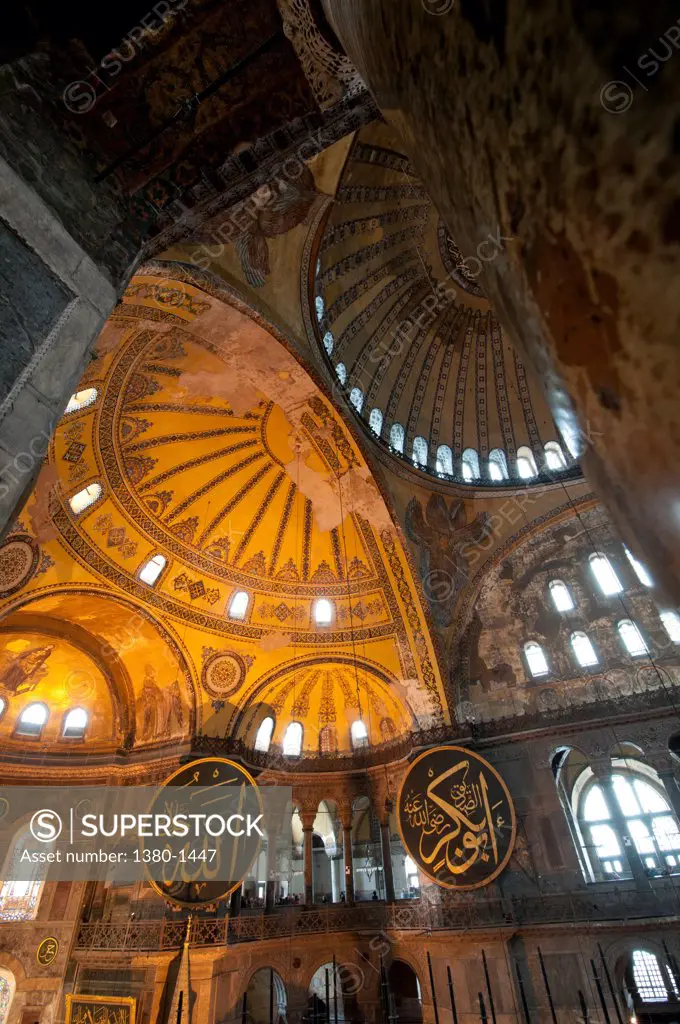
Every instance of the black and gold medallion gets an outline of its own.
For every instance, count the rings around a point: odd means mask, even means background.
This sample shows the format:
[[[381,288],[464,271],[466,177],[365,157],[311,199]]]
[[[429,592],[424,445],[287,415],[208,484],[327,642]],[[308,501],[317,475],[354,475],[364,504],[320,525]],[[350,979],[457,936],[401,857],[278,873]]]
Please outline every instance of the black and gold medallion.
[[[451,889],[468,890],[483,887],[495,879],[506,866],[512,853],[516,834],[516,818],[511,796],[501,776],[485,759],[464,747],[442,746],[424,752],[413,761],[402,783],[397,802],[397,818],[404,846],[421,871],[437,885]]]

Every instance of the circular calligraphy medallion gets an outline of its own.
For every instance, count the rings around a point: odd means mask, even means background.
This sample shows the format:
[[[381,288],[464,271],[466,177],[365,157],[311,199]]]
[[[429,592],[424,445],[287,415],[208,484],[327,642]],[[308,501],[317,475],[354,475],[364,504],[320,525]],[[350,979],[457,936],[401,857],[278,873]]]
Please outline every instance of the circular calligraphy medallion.
[[[30,541],[30,537],[14,537],[0,548],[0,596],[6,596],[17,590],[26,583],[34,571],[38,560],[38,549]]]
[[[469,890],[485,886],[498,876],[508,863],[515,842],[516,820],[512,798],[501,776],[487,761],[470,750],[455,746],[441,746],[424,752],[412,762],[400,788],[397,803],[397,818],[404,847],[421,871],[437,885],[450,889]]]
[[[206,663],[203,673],[203,686],[210,695],[221,700],[228,697],[238,690],[244,678],[246,669],[242,660],[238,655],[231,653],[220,653],[210,658]]]
[[[151,886],[168,901],[183,907],[201,908],[227,898],[241,883],[261,850],[261,835],[256,832],[234,837],[223,843],[210,838],[211,833],[200,833],[198,839],[181,839],[179,843],[169,844],[173,854],[161,881],[149,878]],[[192,762],[179,768],[169,776],[161,787],[150,808],[151,814],[166,814],[185,813],[188,808],[194,814],[210,815],[235,811],[255,817],[263,813],[262,799],[255,780],[243,767],[227,759],[212,757]],[[225,811],[218,792],[223,786],[237,804]],[[210,856],[211,848],[216,850],[215,856]],[[194,792],[198,800],[193,801]],[[209,856],[203,856],[204,849]]]
[[[59,943],[57,938],[51,936],[43,939],[39,945],[36,954],[36,960],[38,964],[44,967],[51,965],[57,957],[59,950]]]

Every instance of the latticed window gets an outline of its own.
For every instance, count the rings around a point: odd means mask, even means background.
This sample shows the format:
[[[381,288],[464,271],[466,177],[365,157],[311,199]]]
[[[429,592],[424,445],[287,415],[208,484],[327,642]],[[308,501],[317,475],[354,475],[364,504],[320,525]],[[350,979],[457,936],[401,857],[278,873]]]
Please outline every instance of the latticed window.
[[[581,667],[590,667],[598,664],[598,658],[592,643],[586,633],[579,631],[575,631],[570,638],[570,643],[576,660]]]
[[[26,848],[30,848],[30,834],[26,831],[17,837],[11,856],[6,859],[4,874],[6,879],[0,886],[0,921],[26,921],[36,918],[47,866],[43,864],[31,864],[29,873],[25,864],[20,868],[22,854]],[[51,844],[45,844],[45,851],[51,850]],[[23,876],[23,880],[11,880],[18,876]]]
[[[678,999],[678,989],[672,973],[667,964],[661,965],[657,956],[647,950],[634,950],[631,957],[632,975],[636,993],[642,1002],[668,1002],[670,997]]]
[[[494,481],[502,481],[508,479],[508,472],[507,461],[505,453],[502,449],[493,449],[489,454],[488,467],[490,479]]]
[[[580,801],[579,822],[586,851],[589,856],[595,876],[630,877],[631,871],[625,852],[624,840],[632,842],[644,866],[651,875],[680,872],[680,832],[677,821],[662,789],[641,775],[631,773],[613,773],[612,782],[617,808],[625,822],[626,832],[624,836],[619,834],[619,824],[613,812],[610,793],[594,779],[584,788]]]
[[[13,977],[9,973],[4,971],[0,973],[0,1024],[6,1024],[8,1019],[15,987]]]
[[[332,332],[328,331],[324,334],[323,341],[324,347],[328,355],[332,354],[334,346],[334,337]]]
[[[468,448],[463,451],[461,463],[463,479],[467,481],[471,481],[479,479],[480,471],[478,454],[475,449]]]
[[[347,378],[347,373],[345,365],[342,363],[338,363],[335,368],[337,376],[341,383],[345,386]]]
[[[401,454],[404,452],[405,436],[404,428],[400,423],[395,423],[391,426],[390,433],[390,445],[393,449]]]
[[[338,748],[337,731],[335,727],[331,725],[326,725],[320,730],[319,737],[319,747],[320,753],[325,754],[333,753],[337,752]]]
[[[535,477],[538,473],[534,456],[530,448],[526,446],[522,446],[517,451],[517,469],[519,476],[523,479],[527,479]]]
[[[435,468],[437,473],[442,476],[453,476],[453,462],[451,449],[446,445],[440,445],[437,450]]]
[[[648,647],[639,629],[635,623],[628,619],[622,620],[617,624],[617,628],[620,638],[628,653],[634,657],[639,657],[648,653]]]
[[[564,469],[567,465],[563,450],[557,441],[550,441],[545,444],[544,448],[547,467],[552,470],[557,471]]]
[[[89,507],[99,500],[102,494],[102,486],[98,483],[93,483],[78,492],[69,499],[70,506],[74,514],[79,515]]]
[[[358,413],[362,411],[364,395],[361,389],[357,387],[355,387],[351,390],[349,398],[351,403]]]
[[[371,429],[377,436],[381,435],[383,419],[382,411],[377,407],[371,410],[369,421],[369,425]]]
[[[90,406],[97,401],[98,393],[96,388],[88,388],[77,392],[71,396],[65,410],[66,415]]]
[[[156,554],[146,562],[139,573],[139,578],[145,583],[150,586],[154,586],[166,565],[168,560],[161,554]]]
[[[303,727],[301,723],[297,722],[291,722],[288,726],[284,735],[283,742],[283,754],[287,756],[296,756],[300,754],[302,746],[303,732]]]
[[[414,437],[412,455],[413,463],[418,466],[423,467],[427,466],[428,456],[428,448],[427,441],[421,436]]]

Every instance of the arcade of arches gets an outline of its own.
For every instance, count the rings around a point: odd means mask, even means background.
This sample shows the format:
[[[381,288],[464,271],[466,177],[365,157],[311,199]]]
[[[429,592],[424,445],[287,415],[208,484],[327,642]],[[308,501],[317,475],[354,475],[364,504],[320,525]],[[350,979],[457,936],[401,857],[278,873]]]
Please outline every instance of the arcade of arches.
[[[608,1021],[671,1024],[680,1014],[680,633],[677,492],[677,291],[670,276],[678,249],[676,156],[666,154],[668,67],[660,67],[654,111],[641,91],[627,112],[601,91],[630,53],[635,17],[612,18],[605,46],[596,15],[555,13],[553,37],[521,0],[483,14],[445,0],[173,0],[152,7],[130,0],[101,15],[69,0],[57,19],[45,4],[18,0],[0,54],[5,83],[0,114],[0,801],[11,786],[158,786],[177,768],[210,755],[239,763],[259,785],[291,792],[282,828],[268,831],[247,873],[230,895],[191,914],[144,881],[50,879],[43,864],[17,869],[32,839],[27,813],[0,854],[0,1024],[332,1024]],[[447,743],[482,756],[505,782],[517,816],[514,846],[506,867],[479,888],[435,884],[401,826],[399,789],[417,755]],[[570,116],[551,71],[540,90],[535,77],[555,47],[573,64]],[[105,1015],[121,996],[136,1010]]]

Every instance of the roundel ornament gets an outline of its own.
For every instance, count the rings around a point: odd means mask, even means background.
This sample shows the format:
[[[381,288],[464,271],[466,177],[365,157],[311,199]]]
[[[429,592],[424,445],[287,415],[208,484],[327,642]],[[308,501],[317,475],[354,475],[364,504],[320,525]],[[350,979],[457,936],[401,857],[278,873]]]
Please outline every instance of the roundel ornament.
[[[160,788],[150,808],[151,815],[162,815],[172,819],[172,835],[158,854],[157,845],[148,844],[144,853],[150,884],[165,899],[179,906],[198,909],[210,906],[227,897],[240,886],[260,851],[263,833],[258,826],[251,830],[250,823],[263,818],[262,797],[254,779],[243,767],[227,759],[212,757],[188,763],[171,774]]]
[[[420,870],[437,885],[450,889],[470,890],[486,886],[504,870],[511,856],[516,836],[516,818],[511,796],[501,776],[485,759],[465,748],[454,746],[441,746],[422,753],[412,762],[400,788],[397,803],[398,824],[405,848]]]

